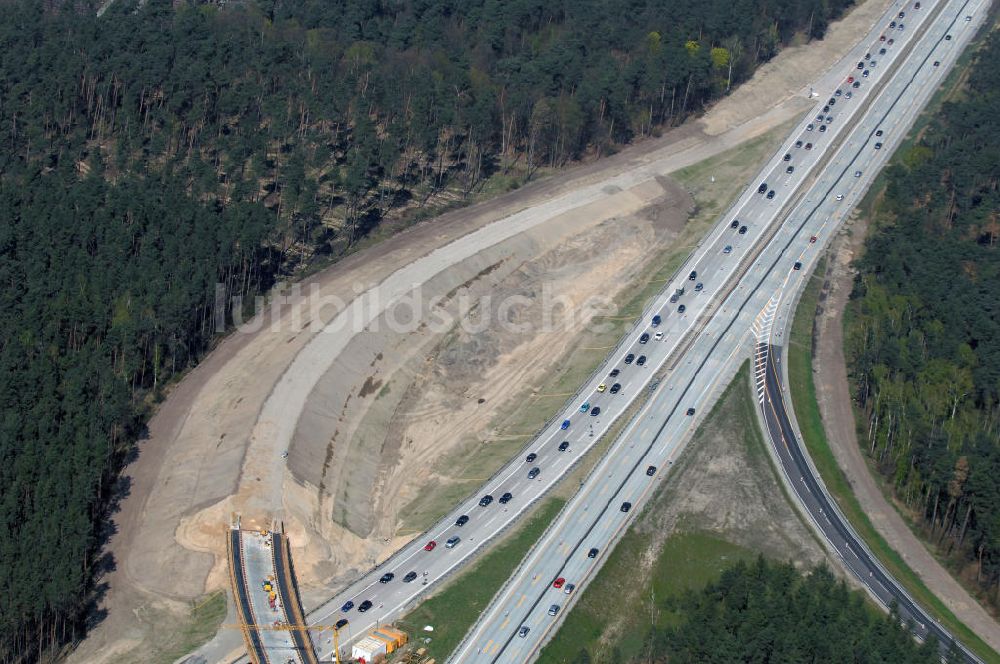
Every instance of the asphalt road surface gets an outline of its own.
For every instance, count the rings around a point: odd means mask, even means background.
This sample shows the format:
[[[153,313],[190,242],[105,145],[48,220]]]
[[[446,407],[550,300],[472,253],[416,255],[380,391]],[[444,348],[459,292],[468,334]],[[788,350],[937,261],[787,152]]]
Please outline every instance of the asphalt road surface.
[[[840,97],[832,90],[822,91],[815,110],[786,141],[593,376],[521,454],[437,524],[307,617],[309,624],[331,624],[345,617],[349,622],[341,632],[342,653],[370,628],[395,618],[508,527],[554,485],[648,386],[655,373],[668,372],[651,399],[639,412],[487,610],[454,657],[455,661],[531,661],[576,596],[549,587],[559,575],[582,590],[631,516],[621,506],[630,501],[634,512],[654,488],[749,350],[751,337],[780,315],[782,295],[799,289],[804,271],[792,270],[792,263],[818,253],[807,238],[817,236],[821,245],[857,200],[980,21],[983,2],[929,0],[918,11],[900,1],[886,16],[882,26],[865,37],[845,63]],[[316,646],[322,659],[333,656],[325,634]],[[904,28],[887,28],[905,10]],[[674,303],[669,299],[681,286],[686,290]],[[655,313],[664,319],[655,329],[650,323]],[[516,636],[522,624],[530,629],[525,637]],[[555,617],[548,615],[552,604],[561,606]],[[883,127],[885,136],[874,138],[876,127]],[[836,102],[824,113],[828,96]],[[954,33],[953,40],[943,40],[948,29]]]
[[[973,32],[985,11],[985,3],[964,0],[924,4],[918,11],[909,3],[896,5],[883,25],[864,40],[857,61],[845,68],[839,94],[824,90],[816,111],[789,141],[803,141],[802,148],[785,146],[759,178],[784,196],[802,195],[786,217],[751,185],[751,198],[758,196],[757,205],[741,203],[719,226],[727,230],[733,217],[748,225],[778,229],[753,255],[736,236],[732,253],[754,261],[668,375],[643,413],[635,419],[513,575],[452,657],[455,662],[530,662],[558,625],[576,594],[589,582],[605,554],[630,520],[630,515],[648,497],[694,429],[697,413],[706,412],[754,343],[781,336],[790,309],[819,250],[861,196]],[[870,568],[846,565],[862,581],[887,587],[894,584],[883,572],[868,578]],[[710,254],[701,273],[717,284],[714,274],[729,274],[724,261],[712,261]],[[918,635],[931,628],[946,642],[952,638],[925,618],[917,621]],[[820,162],[816,172],[803,177],[798,173]],[[807,142],[813,143],[810,157],[802,159]],[[824,112],[828,95],[837,102]],[[837,127],[847,127],[842,136],[831,132]],[[827,132],[818,132],[820,122],[828,125]],[[854,91],[851,101],[844,98],[847,91]],[[565,583],[576,586],[568,595]],[[909,601],[914,617],[919,609]],[[825,122],[832,111],[833,123]]]

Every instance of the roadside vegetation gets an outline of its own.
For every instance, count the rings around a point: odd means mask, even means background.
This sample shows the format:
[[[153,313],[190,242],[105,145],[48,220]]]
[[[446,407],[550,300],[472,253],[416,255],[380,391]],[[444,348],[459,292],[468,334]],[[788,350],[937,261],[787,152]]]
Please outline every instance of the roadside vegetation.
[[[277,279],[324,263],[443,208],[473,200],[485,190],[517,186],[536,173],[580,158],[613,152],[617,146],[675,125],[739,83],[792,39],[817,37],[850,0],[760,0],[751,12],[740,6],[681,0],[650,0],[623,13],[613,2],[451,2],[389,3],[307,1],[215,3],[118,0],[98,19],[86,3],[1,0],[4,17],[0,32],[0,215],[0,274],[3,278],[0,361],[3,424],[0,436],[0,516],[5,528],[0,551],[0,659],[32,660],[81,638],[96,619],[105,574],[115,564],[103,550],[116,502],[129,488],[118,478],[164,385],[202,358],[232,319],[233,308],[270,288]]]
[[[826,436],[817,400],[812,370],[813,344],[813,325],[825,269],[825,258],[817,266],[800,298],[793,321],[789,339],[788,360],[789,393],[793,395],[793,407],[806,449],[825,485],[841,511],[861,538],[888,571],[922,607],[974,652],[986,661],[1000,661],[990,647],[960,621],[954,615],[924,584],[899,555],[876,530],[858,502],[845,475],[837,463]]]
[[[939,556],[995,610],[1000,604],[1000,416],[1000,216],[1000,140],[996,112],[1000,99],[1000,75],[993,64],[1000,55],[1000,36],[988,39],[968,72],[960,93],[942,105],[918,139],[897,156],[885,174],[885,190],[873,209],[872,226],[858,270],[845,330],[845,351],[858,412],[859,441],[875,469]]]

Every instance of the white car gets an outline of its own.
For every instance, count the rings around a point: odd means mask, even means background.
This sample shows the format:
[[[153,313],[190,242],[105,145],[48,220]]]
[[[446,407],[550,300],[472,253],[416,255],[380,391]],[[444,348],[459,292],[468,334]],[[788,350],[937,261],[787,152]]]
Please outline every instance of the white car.
[[[844,199],[844,195],[843,194],[838,194],[836,197],[837,202],[838,201],[842,201]]]
[[[658,341],[662,340],[664,336],[662,332],[659,332],[655,333],[654,338],[657,342]]]

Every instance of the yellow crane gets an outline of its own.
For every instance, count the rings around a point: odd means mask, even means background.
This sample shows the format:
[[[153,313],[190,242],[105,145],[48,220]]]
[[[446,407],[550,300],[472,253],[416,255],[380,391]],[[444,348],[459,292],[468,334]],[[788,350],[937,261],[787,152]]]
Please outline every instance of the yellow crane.
[[[223,627],[228,628],[235,628],[247,631],[251,629],[261,630],[284,631],[320,631],[331,630],[333,633],[335,660],[336,664],[341,664],[339,649],[339,631],[344,627],[338,627],[335,625],[295,625],[279,622],[275,624],[248,624],[244,623],[224,624]]]

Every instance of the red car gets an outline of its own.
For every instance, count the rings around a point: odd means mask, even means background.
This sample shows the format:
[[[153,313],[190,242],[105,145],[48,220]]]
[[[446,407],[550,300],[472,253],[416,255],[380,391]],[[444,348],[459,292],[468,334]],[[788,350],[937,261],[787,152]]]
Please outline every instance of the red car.
[[[884,34],[880,36],[880,41],[883,41],[883,43],[886,39],[885,35]]]
[[[854,77],[853,76],[849,76],[847,80],[848,83],[852,83],[854,81]]]
[[[554,588],[558,589],[562,588],[565,583],[565,579],[563,577],[559,577],[554,581],[553,586]]]
[[[810,241],[810,243],[814,243],[817,241],[817,237],[815,236],[811,236]]]
[[[431,551],[437,546],[436,541],[432,540],[425,545],[424,550],[427,551]]]

